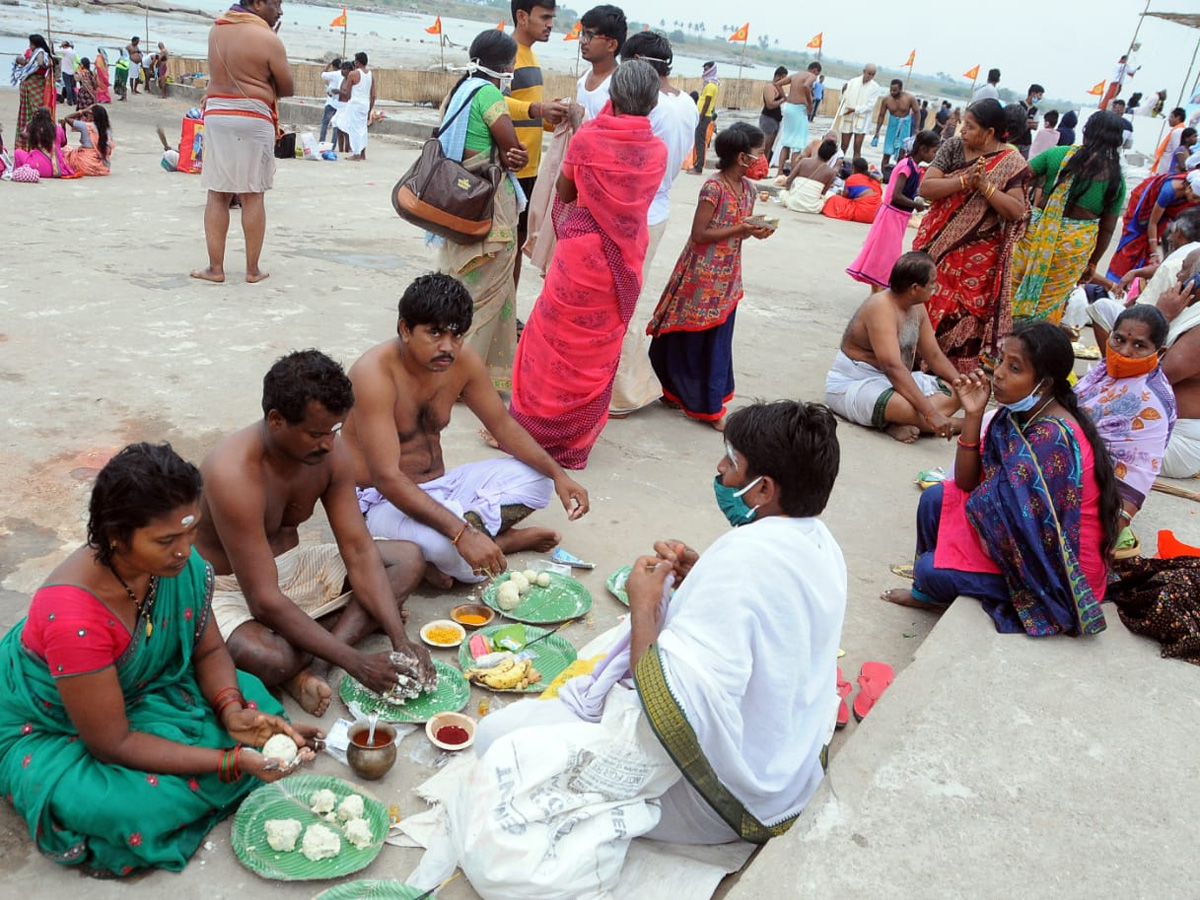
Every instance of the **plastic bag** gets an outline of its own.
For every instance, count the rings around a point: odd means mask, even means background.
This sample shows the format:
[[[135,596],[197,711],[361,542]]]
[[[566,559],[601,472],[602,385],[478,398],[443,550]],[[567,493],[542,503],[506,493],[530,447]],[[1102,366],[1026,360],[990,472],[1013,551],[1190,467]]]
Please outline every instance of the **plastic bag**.
[[[303,158],[310,160],[321,160],[318,142],[316,136],[311,132],[304,132],[299,134],[299,138],[303,152]]]

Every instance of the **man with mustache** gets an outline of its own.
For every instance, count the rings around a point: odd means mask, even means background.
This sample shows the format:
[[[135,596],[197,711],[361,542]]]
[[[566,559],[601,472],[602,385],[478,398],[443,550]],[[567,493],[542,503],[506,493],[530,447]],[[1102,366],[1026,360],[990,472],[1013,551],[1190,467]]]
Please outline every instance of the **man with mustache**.
[[[509,414],[477,352],[462,342],[472,320],[473,304],[466,286],[448,274],[419,276],[406,290],[400,301],[397,337],[371,348],[348,371],[358,401],[347,420],[343,435],[354,462],[360,505],[371,533],[378,538],[416,543],[424,554],[427,579],[436,586],[450,587],[454,580],[473,584],[507,569],[506,553],[549,550],[558,544],[562,537],[552,529],[514,527],[534,510],[546,507],[554,491],[573,521],[589,509],[588,492],[568,475]],[[456,400],[461,400],[511,457],[487,459],[446,470],[440,440]]]
[[[354,460],[338,435],[355,400],[349,380],[339,364],[318,350],[303,350],[280,358],[263,380],[263,419],[223,439],[203,460],[202,514],[194,546],[215,572],[211,611],[237,667],[256,675],[270,687],[283,686],[311,715],[323,715],[331,698],[327,672],[336,664],[375,692],[387,692],[406,676],[429,685],[436,677],[427,651],[408,640],[400,606],[421,580],[422,562],[419,550],[409,542],[373,540],[360,514],[354,489]],[[298,527],[311,518],[319,500],[336,543],[300,542]],[[388,635],[393,652],[365,653],[354,648],[359,641],[378,630]],[[207,610],[195,610],[197,629],[207,625]],[[341,609],[333,620],[316,621]]]

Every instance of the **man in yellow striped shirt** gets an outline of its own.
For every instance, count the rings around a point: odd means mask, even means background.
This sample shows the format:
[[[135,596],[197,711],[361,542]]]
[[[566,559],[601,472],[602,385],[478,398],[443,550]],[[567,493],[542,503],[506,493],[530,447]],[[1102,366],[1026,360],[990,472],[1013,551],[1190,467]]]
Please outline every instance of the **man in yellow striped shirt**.
[[[518,45],[513,81],[507,103],[517,136],[528,152],[528,164],[516,174],[527,197],[531,196],[540,165],[543,131],[549,131],[566,117],[566,106],[556,101],[543,102],[543,77],[537,58],[532,49],[532,43],[547,41],[552,31],[555,15],[555,0],[512,0],[511,11],[515,26],[514,35]],[[523,246],[527,235],[528,209],[520,214],[518,226],[518,248]],[[519,283],[523,253],[518,252],[514,269],[514,281]]]

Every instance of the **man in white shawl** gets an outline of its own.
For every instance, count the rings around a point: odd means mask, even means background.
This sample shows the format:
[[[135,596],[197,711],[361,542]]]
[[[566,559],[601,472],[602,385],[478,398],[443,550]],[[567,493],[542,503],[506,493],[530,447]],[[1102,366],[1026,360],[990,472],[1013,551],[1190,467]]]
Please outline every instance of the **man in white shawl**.
[[[869,63],[862,69],[862,74],[851,79],[843,86],[838,110],[832,129],[841,135],[841,148],[845,153],[849,146],[851,134],[854,136],[854,157],[861,156],[862,147],[876,103],[883,89],[875,79],[877,69],[875,64]]]
[[[347,134],[352,153],[351,161],[365,161],[370,117],[376,101],[376,92],[372,73],[368,68],[368,55],[359,51],[355,56],[355,69],[344,78],[339,94],[339,100],[344,104],[332,121],[334,128]]]
[[[717,844],[740,840],[761,843],[789,829],[819,786],[837,711],[836,660],[847,596],[846,568],[838,544],[818,516],[824,509],[840,466],[835,417],[823,404],[779,401],[746,407],[729,416],[714,485],[717,503],[734,529],[721,537],[701,556],[677,540],[657,542],[654,555],[637,559],[626,585],[632,615],[617,637],[617,644],[591,674],[567,681],[556,700],[516,703],[480,722],[475,745],[481,771],[494,769],[513,745],[539,745],[553,729],[583,722],[608,724],[611,714],[636,696],[643,718],[630,760],[667,755],[678,771],[672,785],[638,793],[634,812],[652,811],[646,826],[627,834],[680,843]]]

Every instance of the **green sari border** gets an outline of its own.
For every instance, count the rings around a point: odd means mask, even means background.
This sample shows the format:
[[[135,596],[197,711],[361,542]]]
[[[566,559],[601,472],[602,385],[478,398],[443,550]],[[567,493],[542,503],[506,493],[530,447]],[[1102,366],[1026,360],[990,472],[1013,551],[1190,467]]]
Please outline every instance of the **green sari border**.
[[[693,729],[667,683],[657,645],[653,643],[642,656],[633,672],[638,695],[649,722],[660,742],[687,780],[722,819],[745,841],[762,845],[773,837],[785,834],[799,817],[798,813],[773,826],[764,825],[748,811],[734,795],[722,784],[705,756]],[[822,750],[822,766],[826,763],[827,748]]]

